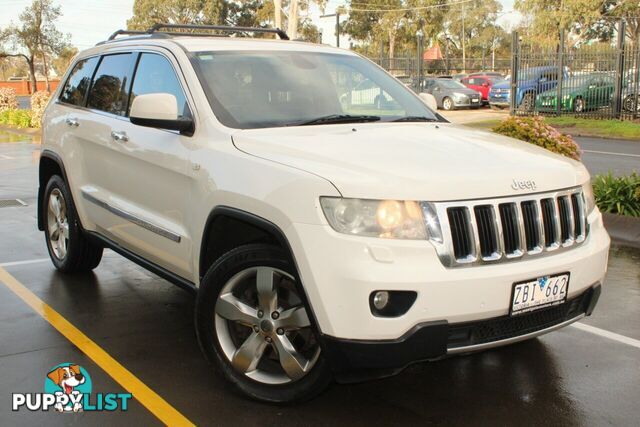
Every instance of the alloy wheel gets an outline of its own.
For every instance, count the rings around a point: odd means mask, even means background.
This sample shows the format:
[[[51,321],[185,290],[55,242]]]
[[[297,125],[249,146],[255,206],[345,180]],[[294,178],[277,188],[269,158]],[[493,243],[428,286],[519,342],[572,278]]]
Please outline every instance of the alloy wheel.
[[[449,98],[445,98],[443,101],[443,108],[446,110],[450,110],[453,108],[453,104],[451,99]]]
[[[584,103],[583,99],[579,98],[578,97],[575,101],[575,112],[583,112],[584,110]]]
[[[54,188],[51,192],[49,196],[47,212],[47,220],[49,244],[56,258],[62,260],[66,257],[69,239],[69,225],[65,200],[61,192],[58,188]]]
[[[320,353],[320,348],[313,331],[304,305],[298,294],[293,276],[281,270],[266,266],[248,268],[234,275],[225,285],[221,291],[215,306],[215,330],[218,341],[231,366],[237,371],[258,382],[266,384],[280,384],[289,383],[300,379],[310,372],[317,361]]]

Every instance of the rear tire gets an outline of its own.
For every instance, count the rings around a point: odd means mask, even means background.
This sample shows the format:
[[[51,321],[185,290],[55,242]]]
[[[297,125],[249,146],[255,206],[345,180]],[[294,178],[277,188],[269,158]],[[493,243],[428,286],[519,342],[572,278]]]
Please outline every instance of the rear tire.
[[[45,221],[44,228],[46,244],[51,259],[56,269],[64,273],[79,273],[91,271],[99,265],[102,257],[103,247],[89,240],[83,233],[77,214],[74,207],[69,189],[63,179],[57,175],[53,175],[46,186],[42,206],[42,217]]]
[[[579,97],[575,99],[574,104],[574,112],[577,113],[581,113],[585,111],[585,103],[583,99]]]
[[[219,373],[241,393],[256,400],[273,403],[288,403],[309,400],[324,391],[333,379],[328,364],[321,353],[317,333],[310,316],[293,266],[285,252],[277,247],[264,244],[251,244],[239,247],[221,256],[207,272],[198,291],[195,314],[196,331],[201,348],[209,362],[214,365]]]

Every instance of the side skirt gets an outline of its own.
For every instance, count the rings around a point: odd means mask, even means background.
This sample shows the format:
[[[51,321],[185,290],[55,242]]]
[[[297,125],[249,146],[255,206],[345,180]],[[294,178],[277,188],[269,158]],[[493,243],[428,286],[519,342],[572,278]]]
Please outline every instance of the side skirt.
[[[119,254],[149,271],[155,274],[173,284],[191,293],[195,296],[197,292],[195,284],[140,256],[121,246],[112,240],[107,238],[96,232],[90,231],[84,231],[91,238],[97,241],[105,247],[111,249]]]

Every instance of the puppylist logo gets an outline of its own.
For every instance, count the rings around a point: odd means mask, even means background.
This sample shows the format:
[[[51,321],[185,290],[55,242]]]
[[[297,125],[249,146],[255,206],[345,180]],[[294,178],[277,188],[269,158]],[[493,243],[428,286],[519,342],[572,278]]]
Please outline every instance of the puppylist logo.
[[[12,393],[12,411],[18,411],[24,408],[30,411],[49,411],[52,407],[55,411],[75,413],[85,411],[128,411],[128,402],[132,397],[132,393],[98,393],[92,394],[92,381],[87,371],[79,365],[71,363],[63,363],[52,368],[46,375],[44,385],[44,393]]]

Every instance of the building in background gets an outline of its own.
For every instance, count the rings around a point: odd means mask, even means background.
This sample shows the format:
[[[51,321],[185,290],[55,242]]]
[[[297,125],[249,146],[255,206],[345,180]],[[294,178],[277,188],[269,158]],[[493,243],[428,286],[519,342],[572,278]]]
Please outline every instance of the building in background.
[[[318,28],[321,35],[321,43],[336,47],[337,46],[336,29],[336,14],[326,14],[328,15],[323,15],[318,18]],[[339,47],[349,49],[354,43],[350,36],[345,33],[340,33]],[[342,25],[348,20],[348,14],[339,14],[339,20]]]

